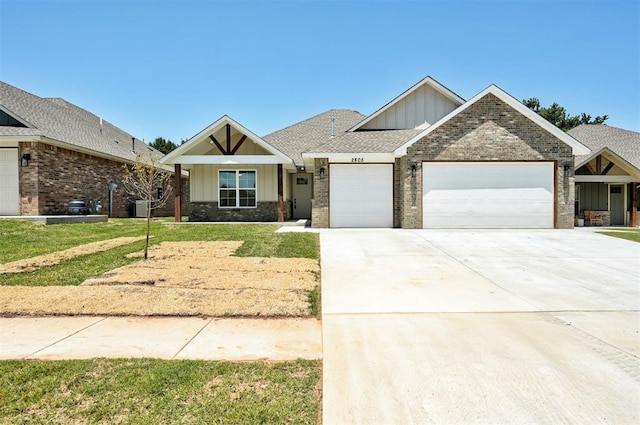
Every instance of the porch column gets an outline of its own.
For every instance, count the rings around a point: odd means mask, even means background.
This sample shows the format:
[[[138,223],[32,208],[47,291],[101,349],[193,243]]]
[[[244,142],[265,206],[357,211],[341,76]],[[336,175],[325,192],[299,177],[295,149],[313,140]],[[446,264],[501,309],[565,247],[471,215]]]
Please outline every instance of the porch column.
[[[277,164],[277,175],[278,183],[277,181],[278,201],[278,222],[284,222],[284,213],[283,190],[283,164]]]
[[[638,227],[638,213],[637,209],[638,203],[637,190],[638,192],[637,185],[640,183],[632,182],[631,185],[631,201],[630,220],[630,224],[629,222],[630,227]]]
[[[182,198],[182,191],[181,168],[181,164],[174,164],[174,197],[174,218],[175,222],[181,222],[182,210],[181,206]]]

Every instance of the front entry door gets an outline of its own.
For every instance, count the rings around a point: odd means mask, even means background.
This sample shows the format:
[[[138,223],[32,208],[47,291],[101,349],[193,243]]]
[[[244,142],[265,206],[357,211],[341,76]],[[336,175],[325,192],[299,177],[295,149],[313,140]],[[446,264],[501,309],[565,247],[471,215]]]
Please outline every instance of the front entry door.
[[[311,207],[312,185],[312,174],[304,173],[299,173],[297,174],[293,174],[292,178],[293,182],[293,219],[307,219],[311,218]]]
[[[610,185],[610,225],[624,225],[624,215],[625,211],[624,204],[624,185]]]

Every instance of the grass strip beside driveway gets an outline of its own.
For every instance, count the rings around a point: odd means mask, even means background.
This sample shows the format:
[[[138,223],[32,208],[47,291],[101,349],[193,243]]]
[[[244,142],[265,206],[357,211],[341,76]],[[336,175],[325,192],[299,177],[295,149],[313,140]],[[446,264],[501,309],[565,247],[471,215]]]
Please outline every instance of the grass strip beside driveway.
[[[640,229],[626,228],[621,228],[619,229],[611,229],[614,231],[605,231],[597,232],[605,235],[625,239],[636,242],[640,243]]]
[[[321,362],[302,360],[278,363],[243,363],[142,359],[94,359],[65,361],[0,361],[0,424],[27,423],[35,424],[56,423],[152,424],[171,423],[194,424],[210,423],[225,424],[257,424],[264,423],[313,424],[317,423],[321,394],[320,386]]]

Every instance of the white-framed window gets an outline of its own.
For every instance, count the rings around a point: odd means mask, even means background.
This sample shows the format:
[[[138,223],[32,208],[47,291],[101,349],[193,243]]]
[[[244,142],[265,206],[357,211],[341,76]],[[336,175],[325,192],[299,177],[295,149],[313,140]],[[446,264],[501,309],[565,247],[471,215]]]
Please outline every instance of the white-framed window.
[[[255,208],[257,205],[257,174],[255,170],[220,170],[218,173],[218,199],[220,208]]]

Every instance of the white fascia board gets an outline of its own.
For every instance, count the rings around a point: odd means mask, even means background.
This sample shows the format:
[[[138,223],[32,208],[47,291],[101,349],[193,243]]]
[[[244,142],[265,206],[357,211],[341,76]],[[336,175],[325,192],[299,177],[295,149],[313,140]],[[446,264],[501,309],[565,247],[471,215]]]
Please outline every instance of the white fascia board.
[[[423,79],[405,91],[385,105],[348,130],[346,131],[354,131],[360,128],[367,123],[372,120],[416,90],[423,85],[427,84],[459,106],[460,105],[464,104],[465,100],[429,76],[428,76]]]
[[[0,141],[12,142],[16,142],[16,147],[18,142],[35,142],[43,140],[43,136],[35,135],[26,135],[22,136],[18,135],[0,135]]]
[[[629,176],[601,175],[575,175],[574,180],[575,183],[630,183],[638,181],[638,177]]]
[[[303,153],[302,155],[306,165],[308,159],[313,163],[313,158],[327,158],[329,162],[334,163],[355,163],[353,164],[362,163],[393,163],[395,160],[395,156],[391,153],[368,153],[357,152],[353,153]]]
[[[484,90],[476,95],[464,104],[453,111],[420,133],[398,148],[394,152],[396,156],[401,156],[406,155],[406,150],[414,143],[438,128],[448,121],[474,104],[475,102],[489,94],[492,94],[554,136],[568,145],[572,148],[573,155],[586,155],[590,153],[590,149],[566,133],[555,126],[513,97],[495,85],[491,85]]]
[[[230,164],[239,164],[243,165],[252,164],[289,164],[295,166],[291,160],[283,161],[280,157],[273,155],[184,155],[179,157],[181,163],[194,165],[195,164],[221,164],[225,165]]]
[[[292,159],[237,122],[228,116],[224,115],[213,123],[204,129],[173,151],[166,155],[161,160],[162,163],[171,164],[179,163],[178,158],[189,155],[183,155],[193,146],[209,138],[209,136],[217,131],[227,124],[244,134],[254,142],[269,152],[281,158],[281,163],[293,162]]]

